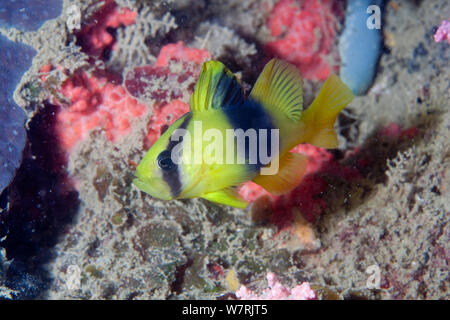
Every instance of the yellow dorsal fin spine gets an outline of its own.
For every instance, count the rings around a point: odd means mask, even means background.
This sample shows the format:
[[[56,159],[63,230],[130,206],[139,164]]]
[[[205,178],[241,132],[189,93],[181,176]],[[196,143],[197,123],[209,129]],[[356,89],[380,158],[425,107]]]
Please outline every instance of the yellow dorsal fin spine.
[[[348,104],[352,101],[354,96],[352,92],[341,80],[337,75],[332,74],[326,81],[319,93],[309,108],[303,112],[301,120],[306,124],[307,137],[305,142],[312,144],[319,147],[328,148],[336,148],[338,145],[337,137],[333,127],[338,114]]]
[[[223,108],[232,105],[238,105],[243,103],[244,98],[241,86],[233,73],[220,62],[212,60],[204,63],[201,70],[194,92],[191,97],[190,104],[191,111],[197,112]]]
[[[260,103],[266,108],[271,109],[276,108],[290,119],[297,122],[301,116],[303,108],[302,79],[300,74],[296,67],[284,61],[273,59],[266,64],[266,65],[257,80],[251,92],[250,97]]]

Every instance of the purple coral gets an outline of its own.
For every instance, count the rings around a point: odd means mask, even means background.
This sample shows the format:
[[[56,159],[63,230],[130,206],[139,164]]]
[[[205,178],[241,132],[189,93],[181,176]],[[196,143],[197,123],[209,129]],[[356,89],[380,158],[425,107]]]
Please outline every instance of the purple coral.
[[[446,40],[450,45],[450,21],[446,20],[443,20],[440,26],[437,30],[434,36],[435,43],[436,42],[441,42]]]
[[[261,295],[256,294],[256,293],[244,286],[241,286],[237,292],[235,293],[238,298],[242,300],[311,300],[316,298],[316,294],[311,288],[309,282],[304,282],[291,289],[286,287],[280,283],[277,277],[274,273],[270,272],[267,274],[268,288],[263,291]]]

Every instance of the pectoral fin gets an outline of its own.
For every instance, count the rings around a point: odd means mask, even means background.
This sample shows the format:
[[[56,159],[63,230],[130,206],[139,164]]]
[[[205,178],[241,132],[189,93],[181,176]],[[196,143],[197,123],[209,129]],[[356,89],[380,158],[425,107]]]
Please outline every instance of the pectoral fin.
[[[239,195],[235,189],[233,189],[229,188],[229,189],[222,190],[205,194],[201,196],[203,198],[213,202],[239,208],[244,208],[246,207],[248,203],[243,200]]]
[[[290,191],[299,185],[306,171],[308,161],[305,155],[292,153],[288,153],[281,158],[280,157],[279,169],[278,173],[274,175],[259,175],[252,181],[261,186],[266,190],[274,195],[278,195],[286,193]]]

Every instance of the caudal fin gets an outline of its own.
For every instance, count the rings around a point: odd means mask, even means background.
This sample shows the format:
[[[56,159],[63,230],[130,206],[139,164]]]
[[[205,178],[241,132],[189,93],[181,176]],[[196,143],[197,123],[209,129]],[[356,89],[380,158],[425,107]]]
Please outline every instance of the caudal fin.
[[[354,96],[352,92],[341,80],[337,75],[332,74],[326,81],[318,95],[310,106],[302,115],[301,121],[307,126],[308,136],[305,142],[324,148],[336,148],[338,145],[337,136],[334,130],[334,124],[338,114],[348,104],[352,101]]]

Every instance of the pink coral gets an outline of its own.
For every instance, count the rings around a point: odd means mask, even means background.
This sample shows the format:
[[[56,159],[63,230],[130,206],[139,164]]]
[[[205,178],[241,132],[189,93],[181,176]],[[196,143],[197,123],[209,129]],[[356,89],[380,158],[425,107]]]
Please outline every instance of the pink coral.
[[[154,65],[148,66],[137,67],[132,70],[125,77],[125,85],[129,93],[135,97],[144,99],[151,98],[166,102],[172,99],[182,98],[183,94],[178,85],[184,82],[190,77],[195,77],[199,74],[201,64],[211,56],[207,50],[185,47],[182,40],[175,44],[168,44],[162,47]],[[182,62],[184,67],[182,72],[176,73],[170,71],[169,64],[171,60]],[[178,84],[169,89],[159,89],[156,84],[161,81],[166,82],[173,81]],[[156,89],[151,88],[156,87]]]
[[[183,42],[180,41],[175,44],[170,44],[163,46],[154,65],[141,67],[136,68],[126,75],[125,81],[125,85],[128,91],[132,96],[143,99],[150,98],[158,100],[162,103],[153,109],[153,114],[150,120],[148,134],[146,138],[146,147],[150,146],[155,142],[168,126],[185,113],[189,111],[189,105],[181,100],[181,98],[187,98],[179,88],[179,84],[183,83],[189,78],[196,77],[200,71],[200,65],[211,56],[207,50],[185,47]],[[185,65],[183,72],[179,73],[170,72],[169,63],[172,60],[183,62]],[[171,81],[175,84],[169,88],[161,88],[154,84],[162,81],[166,83]],[[190,87],[191,92],[194,87]]]
[[[269,272],[267,275],[268,287],[259,295],[254,292],[246,287],[242,285],[236,293],[235,293],[238,298],[242,300],[309,300],[316,299],[316,294],[311,288],[309,283],[305,282],[291,289],[284,286],[280,283],[277,277],[274,273]]]
[[[62,84],[58,94],[64,97],[69,103],[69,108],[61,108],[57,116],[56,130],[63,149],[68,153],[80,141],[85,140],[93,129],[102,129],[109,140],[116,142],[121,136],[131,133],[130,125],[134,118],[142,117],[148,109],[145,105],[138,103],[137,99],[145,98],[155,100],[153,108],[153,115],[150,119],[145,143],[147,148],[154,143],[164,130],[169,125],[188,110],[188,105],[181,100],[183,93],[178,86],[172,84],[165,86],[155,84],[166,83],[175,79],[175,83],[179,84],[194,75],[199,71],[201,63],[210,57],[209,52],[205,50],[185,47],[182,41],[174,44],[167,44],[162,48],[154,66],[147,66],[136,68],[130,73],[125,76],[124,86],[117,84],[118,79],[113,80],[114,76],[110,74],[97,72],[89,76],[81,70],[72,75]],[[84,51],[93,56],[92,59],[101,58],[106,49],[114,49],[114,38],[107,29],[134,24],[137,13],[127,8],[118,8],[114,0],[107,0],[104,4],[81,29],[76,35]],[[170,60],[181,61],[188,65],[183,71],[178,74],[170,72],[169,65]],[[52,67],[48,65],[42,67],[41,81],[46,82],[46,73],[50,71]],[[60,101],[54,98],[53,103],[60,105]]]
[[[173,90],[169,90],[165,88],[161,88],[158,84],[162,82],[166,82],[171,78],[178,78],[179,74],[171,74],[168,68],[149,66],[144,66],[140,67],[136,67],[125,75],[124,85],[129,93],[134,97],[144,100],[152,99],[165,102],[169,99],[173,99],[181,97],[182,95],[177,88],[173,88]]]
[[[163,47],[162,48],[155,64],[156,67],[168,66],[170,60],[185,61],[193,62],[197,64],[201,64],[205,61],[210,59],[210,54],[207,50],[194,48],[190,48],[186,47],[182,41],[172,44],[168,44]]]
[[[239,189],[239,193],[242,198],[249,202],[253,202],[264,195],[267,195],[272,198],[276,198],[273,196],[263,188],[260,186],[251,181],[244,183]]]
[[[301,72],[303,77],[314,80],[325,80],[329,75],[332,70],[332,68],[327,61],[327,56],[331,51],[338,28],[339,24],[339,19],[342,15],[342,10],[336,1],[332,0],[303,0],[300,5],[294,0],[280,0],[274,7],[269,16],[267,23],[272,35],[277,39],[267,43],[266,46],[269,52],[296,65]]]
[[[379,135],[389,137],[394,139],[406,137],[411,139],[415,137],[418,132],[418,128],[412,127],[403,130],[399,124],[395,123],[389,123],[388,125],[380,130]]]
[[[100,56],[103,52],[105,48],[112,48],[114,41],[112,34],[106,29],[111,28],[116,28],[122,25],[127,26],[135,23],[135,20],[137,13],[127,8],[118,8],[114,1],[110,0],[107,0],[103,6],[93,16],[87,24],[83,25],[82,29],[76,34],[84,51],[91,55]]]
[[[185,47],[183,42],[180,41],[175,44],[168,44],[162,48],[154,65],[150,66],[137,67],[125,76],[125,86],[130,94],[136,98],[145,99],[151,98],[161,102],[153,107],[153,113],[148,126],[148,133],[145,146],[149,147],[155,142],[168,126],[185,113],[189,111],[189,105],[181,100],[181,98],[187,98],[182,90],[180,90],[179,85],[189,79],[197,76],[200,71],[201,64],[210,57],[209,52],[205,50]],[[172,60],[179,61],[183,63],[185,67],[181,73],[175,73],[170,71],[169,64]],[[174,83],[170,88],[158,86],[157,82]],[[193,86],[188,91],[192,92]]]
[[[450,21],[447,20],[443,20],[440,26],[437,30],[434,36],[434,38],[435,42],[439,42],[446,41],[450,44]]]
[[[69,151],[79,142],[86,139],[90,131],[97,128],[104,130],[108,139],[112,141],[116,141],[122,136],[131,132],[130,123],[133,118],[137,118],[143,115],[146,111],[146,107],[138,103],[137,100],[129,96],[121,85],[111,83],[106,76],[89,76],[83,72],[78,72],[62,84],[60,93],[70,101],[70,106],[67,108],[61,108],[57,116],[56,130],[62,146],[64,150]]]
[[[69,77],[61,86],[59,93],[69,101],[69,107],[61,109],[57,116],[56,131],[63,149],[68,153],[80,141],[85,140],[93,129],[102,129],[109,140],[116,142],[122,136],[130,133],[132,119],[142,117],[148,109],[145,105],[138,103],[137,98],[141,98],[145,94],[149,94],[149,98],[156,100],[153,109],[153,114],[148,125],[148,133],[145,140],[145,148],[150,147],[170,124],[189,110],[188,104],[178,99],[183,97],[183,92],[176,86],[163,87],[159,86],[152,86],[153,82],[160,82],[175,81],[178,85],[199,71],[201,62],[209,55],[208,51],[184,47],[183,43],[179,41],[176,45],[170,44],[163,47],[158,58],[159,66],[147,66],[135,68],[131,73],[127,75],[124,82],[125,88],[117,83],[117,79],[111,74],[96,72],[89,77],[84,71],[79,71]],[[172,58],[188,63],[193,63],[194,67],[190,66],[180,73],[171,73],[167,65]],[[50,64],[40,68],[43,73],[49,72],[51,68]],[[47,81],[45,74],[40,77],[43,82]],[[55,98],[54,104],[61,104]]]
[[[145,143],[146,143],[146,147],[150,147],[159,137],[165,130],[169,126],[176,120],[184,114],[189,111],[189,105],[179,100],[174,100],[160,108],[156,109],[153,116],[152,116],[148,126],[148,132]]]

